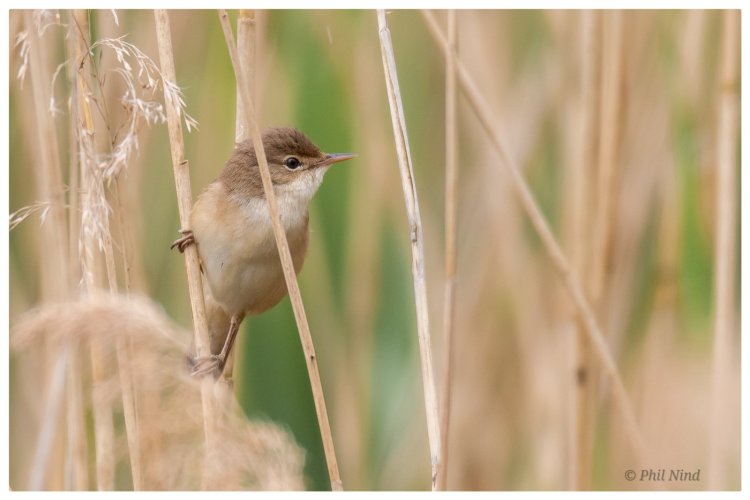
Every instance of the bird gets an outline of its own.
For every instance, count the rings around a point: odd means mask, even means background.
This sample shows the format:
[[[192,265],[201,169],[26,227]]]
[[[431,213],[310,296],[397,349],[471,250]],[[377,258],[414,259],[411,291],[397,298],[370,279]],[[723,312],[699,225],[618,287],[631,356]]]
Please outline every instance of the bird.
[[[197,246],[203,276],[205,305],[210,339],[211,355],[191,361],[192,375],[221,374],[233,345],[241,323],[246,316],[260,314],[277,305],[288,292],[275,239],[268,203],[265,197],[257,156],[252,140],[237,143],[218,178],[203,190],[192,207],[189,220],[190,227],[181,229],[182,236],[170,246],[182,252],[192,243]],[[325,174],[332,165],[357,157],[350,153],[324,153],[300,130],[290,127],[275,127],[263,131],[262,139],[281,221],[284,228],[296,275],[301,271],[307,251],[309,240],[309,216],[308,205],[322,183]]]

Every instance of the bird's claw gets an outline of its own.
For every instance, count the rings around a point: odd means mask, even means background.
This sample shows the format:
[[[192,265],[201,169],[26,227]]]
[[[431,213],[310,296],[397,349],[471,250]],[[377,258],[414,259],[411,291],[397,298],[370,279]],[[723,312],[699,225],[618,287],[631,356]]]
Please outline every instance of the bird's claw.
[[[196,358],[192,365],[191,372],[191,376],[196,377],[202,377],[206,375],[212,374],[216,375],[221,373],[224,367],[225,360],[219,355],[212,355]]]
[[[192,230],[186,229],[180,229],[179,233],[180,232],[183,236],[174,241],[170,247],[170,249],[174,249],[176,247],[180,253],[184,253],[185,249],[190,245],[195,243],[195,239]]]

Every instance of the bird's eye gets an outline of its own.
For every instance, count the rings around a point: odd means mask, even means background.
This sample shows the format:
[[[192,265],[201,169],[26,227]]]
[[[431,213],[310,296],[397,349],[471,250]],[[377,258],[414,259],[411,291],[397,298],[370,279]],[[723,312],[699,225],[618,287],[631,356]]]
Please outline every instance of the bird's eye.
[[[298,168],[302,165],[299,159],[295,157],[291,156],[292,157],[289,157],[284,160],[284,164],[288,169],[293,170]]]

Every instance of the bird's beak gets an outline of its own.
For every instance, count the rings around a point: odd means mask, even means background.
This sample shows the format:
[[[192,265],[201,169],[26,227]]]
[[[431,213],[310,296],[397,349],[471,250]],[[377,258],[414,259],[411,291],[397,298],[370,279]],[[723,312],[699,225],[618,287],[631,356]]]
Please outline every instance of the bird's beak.
[[[324,158],[318,165],[321,166],[327,166],[354,158],[358,155],[350,153],[332,153],[330,154],[326,154]]]

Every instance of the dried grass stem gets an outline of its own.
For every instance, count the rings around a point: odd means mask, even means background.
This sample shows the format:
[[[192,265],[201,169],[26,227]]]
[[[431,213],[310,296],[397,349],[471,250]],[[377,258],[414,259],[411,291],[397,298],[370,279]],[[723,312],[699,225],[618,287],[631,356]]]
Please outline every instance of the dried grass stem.
[[[460,86],[482,126],[487,132],[503,164],[507,169],[522,207],[540,238],[553,264],[581,317],[590,340],[601,364],[613,382],[613,393],[624,420],[626,432],[639,464],[645,457],[645,445],[631,404],[623,382],[592,308],[584,294],[580,279],[574,272],[544,217],[519,168],[509,154],[503,136],[498,129],[490,108],[468,71],[459,59],[457,65]],[[432,14],[427,11],[422,11],[428,27],[444,55],[448,54],[448,43]]]
[[[168,13],[164,10],[154,10],[161,69],[164,80],[164,92],[171,151],[177,196],[180,221],[183,228],[189,227],[189,218],[192,200],[188,163],[184,156],[184,143],[178,103],[167,89],[169,85],[176,85],[176,79]],[[198,357],[210,355],[210,345],[204,301],[199,259],[196,246],[191,244],[184,251],[195,334],[195,343]],[[216,459],[214,452],[218,445],[215,426],[218,425],[218,414],[215,406],[216,402],[213,393],[213,382],[206,376],[201,383],[202,406],[206,444],[206,463],[204,469],[203,487],[210,487],[208,471],[211,461]]]
[[[226,10],[219,10],[219,16],[240,92],[239,96],[244,110],[244,114],[250,125],[250,134],[258,161],[264,190],[269,207],[274,234],[288,291],[297,325],[309,375],[332,490],[337,491],[344,490],[340,476],[321,382],[313,343],[285,232],[279,214],[277,202],[259,128],[255,119],[253,102],[246,74],[241,64]]]
[[[432,358],[425,278],[424,239],[415,181],[395,61],[395,56],[384,10],[377,10],[378,24],[386,87],[388,96],[404,197],[409,225],[412,255],[412,273],[414,289],[423,386],[432,471],[432,489],[437,490],[437,479],[441,463],[441,447],[440,422],[435,380],[433,371]]]

